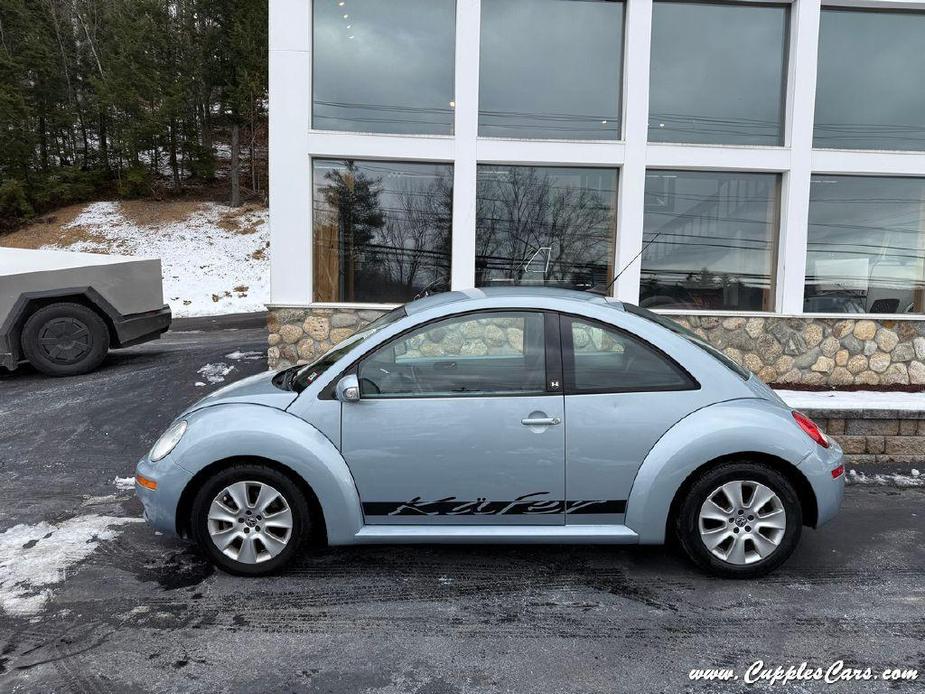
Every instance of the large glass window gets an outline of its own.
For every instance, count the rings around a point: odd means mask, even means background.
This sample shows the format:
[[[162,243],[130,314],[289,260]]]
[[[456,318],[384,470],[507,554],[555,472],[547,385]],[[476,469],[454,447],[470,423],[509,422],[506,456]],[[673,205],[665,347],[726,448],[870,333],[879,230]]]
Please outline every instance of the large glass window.
[[[313,170],[313,203],[314,295],[318,302],[406,302],[423,294],[449,290],[452,213],[452,169],[451,165],[371,161],[315,160]]]
[[[789,8],[783,5],[675,2],[655,2],[653,6],[650,84],[649,141],[657,142],[782,145],[784,92],[787,55]]]
[[[812,178],[804,307],[806,312],[861,313],[920,313],[925,311],[925,178],[830,176],[818,175]]]
[[[545,390],[545,362],[544,315],[538,312],[486,312],[450,318],[426,325],[388,344],[361,363],[358,372],[362,396],[375,398],[529,394],[543,394]]]
[[[477,180],[476,250],[476,286],[533,285],[584,289],[608,283],[613,274],[617,172],[610,169],[533,167],[483,165],[478,167]]]
[[[895,150],[925,150],[925,13],[898,11],[877,11],[824,9],[821,16],[815,113],[814,146],[822,148],[849,148]]]
[[[777,174],[685,171],[649,171],[646,175],[643,249],[641,271],[640,305],[646,307],[715,310],[768,310],[772,309],[774,252],[779,224],[780,178]]]
[[[483,136],[560,139],[619,139],[623,41],[623,3],[609,0],[482,0],[481,7],[479,134]]]
[[[383,133],[426,134],[452,134],[454,119],[455,0],[315,0],[313,31],[313,128],[320,129]]]

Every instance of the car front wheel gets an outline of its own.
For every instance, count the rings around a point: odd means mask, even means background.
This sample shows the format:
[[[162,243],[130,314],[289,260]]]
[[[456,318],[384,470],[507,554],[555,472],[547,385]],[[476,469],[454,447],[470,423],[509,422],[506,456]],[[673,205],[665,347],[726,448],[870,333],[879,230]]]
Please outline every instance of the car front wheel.
[[[269,466],[250,464],[237,464],[220,471],[206,482],[197,493],[192,508],[192,534],[203,551],[215,564],[228,573],[245,576],[267,575],[281,569],[294,558],[310,535],[310,510],[304,494],[288,476]]]
[[[731,578],[752,578],[767,574],[786,560],[796,548],[802,529],[802,511],[796,491],[788,480],[772,467],[759,463],[742,462],[725,464],[709,470],[694,483],[683,500],[677,519],[676,531],[681,547],[693,562],[710,573]]]

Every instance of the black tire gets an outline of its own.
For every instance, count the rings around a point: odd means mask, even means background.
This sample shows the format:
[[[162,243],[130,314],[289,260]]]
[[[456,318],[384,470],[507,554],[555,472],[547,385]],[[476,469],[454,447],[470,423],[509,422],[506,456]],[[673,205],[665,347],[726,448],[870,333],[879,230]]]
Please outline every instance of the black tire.
[[[203,552],[214,564],[227,573],[240,576],[262,576],[272,574],[282,569],[299,553],[310,537],[312,526],[311,510],[304,494],[289,476],[269,466],[260,464],[234,464],[220,471],[206,481],[199,489],[192,504],[191,521],[191,534]],[[224,553],[214,542],[210,533],[208,515],[212,503],[223,490],[238,482],[254,482],[270,485],[284,498],[292,515],[291,534],[284,548],[275,556],[253,563],[244,563]],[[260,533],[260,525],[247,529],[249,535],[252,530]],[[239,527],[243,530],[248,524],[243,522]],[[259,536],[255,533],[254,537],[260,542]],[[241,549],[232,547],[232,551]]]
[[[723,464],[707,471],[694,482],[684,498],[675,520],[675,534],[680,546],[693,563],[706,572],[728,578],[753,578],[765,575],[781,565],[792,553],[798,544],[802,529],[802,510],[797,493],[792,484],[779,472],[769,465],[744,461]],[[751,563],[737,564],[726,561],[714,554],[706,545],[700,534],[700,509],[714,492],[724,484],[735,481],[760,483],[776,494],[786,516],[786,526],[781,537],[777,535],[778,545],[770,554]],[[739,539],[740,532],[746,547],[750,547],[749,556],[754,557],[757,547],[754,540],[747,539],[746,530],[752,531],[751,525],[736,527],[738,522],[747,523],[749,517],[747,505],[743,521],[734,520],[740,511],[733,508],[729,511],[732,521],[707,520],[703,522],[717,525],[705,526],[706,530],[719,529],[721,522],[728,522],[735,533],[732,540]],[[717,551],[722,552],[726,547],[720,546]],[[776,533],[766,530],[762,533]]]
[[[24,356],[38,371],[51,376],[72,376],[87,373],[97,368],[105,358],[110,345],[109,329],[103,319],[93,310],[81,304],[68,302],[49,304],[39,309],[26,320],[21,335],[21,344]]]

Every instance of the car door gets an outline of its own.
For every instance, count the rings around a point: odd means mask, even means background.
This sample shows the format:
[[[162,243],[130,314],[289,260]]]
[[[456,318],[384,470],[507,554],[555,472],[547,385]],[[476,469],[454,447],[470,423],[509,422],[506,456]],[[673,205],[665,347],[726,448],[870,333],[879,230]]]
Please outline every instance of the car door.
[[[402,334],[361,360],[356,369],[360,387],[360,401],[342,403],[342,452],[357,485],[367,524],[563,524],[565,433],[557,316],[537,311],[481,311],[436,320]]]
[[[698,406],[699,385],[683,368],[660,350],[639,337],[609,325],[588,319],[562,315],[561,326],[566,423],[566,488],[569,501],[566,524],[622,523],[627,499],[638,469],[649,451],[666,430]]]

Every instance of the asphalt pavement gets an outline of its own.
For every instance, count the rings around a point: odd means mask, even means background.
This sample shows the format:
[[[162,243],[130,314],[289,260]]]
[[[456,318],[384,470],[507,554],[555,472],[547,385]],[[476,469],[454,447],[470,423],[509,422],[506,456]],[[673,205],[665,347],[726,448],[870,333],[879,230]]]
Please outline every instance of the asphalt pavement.
[[[0,374],[0,692],[164,692],[570,692],[925,691],[925,490],[849,486],[842,514],[819,531],[806,530],[796,555],[772,576],[752,582],[719,581],[696,572],[670,548],[460,546],[332,548],[316,550],[283,575],[266,579],[236,578],[215,571],[186,543],[157,535],[144,524],[129,481],[135,463],[179,410],[222,384],[265,369],[265,330],[261,316],[179,320],[160,341],[112,353],[97,373],[68,379],[49,379],[27,368]],[[810,679],[787,685],[746,684],[745,669],[760,659],[769,667],[807,664],[824,668],[841,659],[849,667],[870,668],[874,679],[828,684]],[[706,683],[688,679],[693,668],[733,668],[739,679]],[[882,681],[879,673],[893,667],[919,670],[917,681]]]

